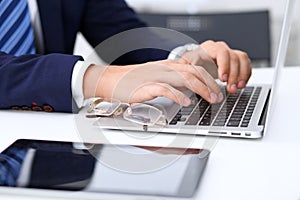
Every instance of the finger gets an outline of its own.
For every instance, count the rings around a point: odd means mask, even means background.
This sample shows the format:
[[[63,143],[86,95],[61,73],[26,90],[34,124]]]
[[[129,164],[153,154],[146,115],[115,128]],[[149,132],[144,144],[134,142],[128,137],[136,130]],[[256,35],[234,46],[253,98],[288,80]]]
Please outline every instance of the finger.
[[[190,69],[195,69],[193,70],[197,71],[196,76],[199,80],[207,86],[210,91],[218,94],[220,91],[220,87],[212,76],[207,70],[200,66],[193,65],[188,68]]]
[[[235,50],[235,51],[239,57],[240,63],[240,71],[238,79],[238,88],[241,89],[245,87],[251,75],[252,68],[251,66],[251,62],[247,54],[244,52],[237,50]]]
[[[183,72],[183,77],[185,85],[185,87],[198,94],[202,97],[207,101],[211,103],[217,103],[223,100],[223,95],[221,91],[220,92],[220,87],[216,84],[217,85],[217,89],[213,91],[205,83],[201,81],[196,77],[189,74],[184,74]]]
[[[222,42],[217,42],[217,49],[216,62],[218,67],[219,79],[224,82],[226,82],[230,79],[229,78],[231,71],[231,66],[230,68],[231,63],[230,54],[230,50],[226,43]]]
[[[228,80],[229,75],[230,71],[230,50],[226,43],[222,42],[219,42],[207,41],[203,43],[202,42],[201,46],[215,61],[218,67],[218,69],[219,79],[224,82],[227,82]]]
[[[196,93],[200,95],[210,103],[215,103],[219,102],[223,100],[223,95],[220,90],[220,87],[213,78],[203,67],[190,65],[182,67],[182,65],[170,65],[171,70],[167,72],[161,73],[159,76],[158,82],[163,82],[168,84],[174,87],[185,87]]]
[[[237,86],[240,69],[240,61],[239,57],[235,52],[231,52],[230,55],[230,72],[227,84],[227,88],[228,92],[232,93],[236,93],[237,91]]]
[[[218,76],[218,68],[215,62],[211,56],[200,46],[197,47],[197,48],[191,51],[188,51],[184,53],[178,61],[179,63],[183,64],[187,64],[201,66],[205,68],[205,70],[215,78],[219,77]]]
[[[220,87],[212,77],[204,68],[197,66],[187,66],[183,69],[179,66],[172,66],[172,71],[167,72],[169,73],[164,73],[160,74],[158,82],[163,82],[168,84],[174,87],[185,87],[198,94],[204,98],[206,100],[211,103],[215,103],[219,102],[223,100],[223,95],[221,92]]]

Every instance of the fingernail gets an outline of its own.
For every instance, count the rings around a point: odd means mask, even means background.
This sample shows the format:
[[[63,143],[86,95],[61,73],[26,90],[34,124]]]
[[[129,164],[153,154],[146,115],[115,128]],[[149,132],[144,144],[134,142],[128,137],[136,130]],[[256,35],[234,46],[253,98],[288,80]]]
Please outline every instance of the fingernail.
[[[191,100],[189,98],[185,97],[183,100],[184,107],[185,106],[189,106],[191,104]]]
[[[222,92],[221,91],[218,95],[218,102],[221,102],[222,101],[224,97]]]
[[[232,84],[230,88],[232,89],[230,90],[237,90],[237,88],[236,84]]]
[[[215,93],[211,93],[210,96],[212,104],[213,103],[215,103],[216,102],[218,97],[217,96]]]
[[[222,80],[226,82],[227,80],[228,82],[228,74],[223,74],[222,79],[224,79]]]
[[[238,84],[238,88],[244,88],[246,84],[244,80],[240,80]]]

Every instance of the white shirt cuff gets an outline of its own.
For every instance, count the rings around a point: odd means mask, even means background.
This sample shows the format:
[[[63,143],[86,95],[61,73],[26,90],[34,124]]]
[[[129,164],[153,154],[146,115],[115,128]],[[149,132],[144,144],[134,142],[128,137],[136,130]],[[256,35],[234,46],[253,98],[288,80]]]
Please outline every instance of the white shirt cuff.
[[[80,108],[84,106],[84,102],[83,87],[83,78],[85,73],[87,69],[92,63],[88,63],[83,61],[77,61],[73,69],[71,84],[72,95],[74,100],[77,105],[78,108]]]
[[[181,46],[177,47],[171,51],[168,57],[168,59],[174,60],[178,60],[186,51],[192,51],[199,47],[199,44],[194,44],[190,43],[192,44],[188,44]]]

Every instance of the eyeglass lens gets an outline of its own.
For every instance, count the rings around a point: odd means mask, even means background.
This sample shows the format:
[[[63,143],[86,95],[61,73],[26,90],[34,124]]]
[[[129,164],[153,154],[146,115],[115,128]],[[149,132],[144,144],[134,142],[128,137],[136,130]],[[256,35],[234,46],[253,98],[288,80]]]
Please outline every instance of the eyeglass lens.
[[[97,114],[102,115],[112,115],[120,105],[120,102],[115,101],[111,100],[105,100],[107,101],[103,101],[97,104],[94,109]]]
[[[124,118],[128,120],[136,123],[143,124],[148,125],[146,124],[152,125],[156,123],[160,118],[162,114],[162,112],[156,108],[145,104],[133,104],[132,106],[127,109],[124,113]]]

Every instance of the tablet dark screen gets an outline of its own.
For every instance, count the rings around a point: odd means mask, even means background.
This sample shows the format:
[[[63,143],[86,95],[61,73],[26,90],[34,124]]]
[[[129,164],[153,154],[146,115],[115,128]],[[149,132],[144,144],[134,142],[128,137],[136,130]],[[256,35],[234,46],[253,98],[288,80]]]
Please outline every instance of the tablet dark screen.
[[[205,167],[209,154],[206,150],[192,149],[164,148],[154,147],[123,145],[99,144],[85,144],[66,142],[43,141],[33,140],[18,140],[1,153],[0,162],[0,167],[1,171],[0,182],[1,186],[33,188],[37,188],[57,190],[80,191],[98,193],[104,192],[109,193],[144,195],[188,197],[193,195],[198,185],[202,173]]]

